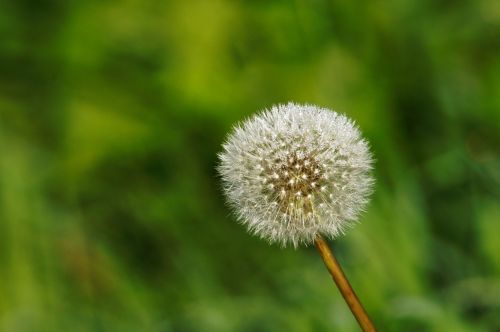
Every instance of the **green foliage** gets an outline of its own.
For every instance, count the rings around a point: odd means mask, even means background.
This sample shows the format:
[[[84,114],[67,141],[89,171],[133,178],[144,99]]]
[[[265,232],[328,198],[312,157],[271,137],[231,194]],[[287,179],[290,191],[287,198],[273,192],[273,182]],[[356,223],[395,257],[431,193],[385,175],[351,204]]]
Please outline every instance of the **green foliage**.
[[[214,168],[219,147],[232,124],[273,103],[305,102],[335,109],[354,118],[370,141],[377,160],[375,172],[377,183],[374,199],[359,225],[333,245],[356,291],[382,331],[500,331],[500,133],[500,4],[494,0],[438,2],[401,0],[392,2],[320,1],[46,1],[19,0],[0,2],[0,331],[359,331],[357,326],[313,248],[281,250],[248,235],[226,208]]]

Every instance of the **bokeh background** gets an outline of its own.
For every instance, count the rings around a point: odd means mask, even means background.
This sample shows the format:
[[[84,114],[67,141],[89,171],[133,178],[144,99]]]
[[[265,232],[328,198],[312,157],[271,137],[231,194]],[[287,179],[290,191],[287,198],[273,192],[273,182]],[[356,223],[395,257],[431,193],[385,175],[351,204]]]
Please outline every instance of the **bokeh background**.
[[[359,331],[355,322],[313,248],[279,249],[247,234],[225,205],[215,167],[220,146],[232,125],[261,109],[289,101],[318,104],[344,113],[356,120],[372,146],[376,159],[376,193],[359,226],[332,243],[351,282],[381,331],[500,331],[500,2],[496,0],[454,1],[328,1],[324,0],[262,1],[199,0],[157,1],[61,1],[9,0],[0,2],[0,331],[216,331]]]

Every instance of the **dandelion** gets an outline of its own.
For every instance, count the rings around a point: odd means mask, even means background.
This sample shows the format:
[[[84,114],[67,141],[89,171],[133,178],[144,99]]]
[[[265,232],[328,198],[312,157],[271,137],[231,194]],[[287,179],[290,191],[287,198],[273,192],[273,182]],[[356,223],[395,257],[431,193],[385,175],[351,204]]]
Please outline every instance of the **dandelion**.
[[[273,243],[278,243],[283,246],[291,245],[296,247],[300,244],[313,244],[318,235],[322,234],[330,238],[335,238],[355,223],[359,214],[363,210],[371,190],[373,181],[370,172],[372,160],[368,145],[353,122],[344,116],[329,110],[307,105],[291,104],[276,106],[251,118],[235,128],[224,145],[224,151],[220,156],[219,170],[224,182],[225,194],[241,222],[248,227],[249,231]]]
[[[368,144],[362,137],[355,123],[345,116],[324,108],[290,103],[285,105],[279,105],[252,117],[234,128],[223,146],[218,170],[222,177],[225,194],[238,219],[252,233],[270,242],[283,246],[316,245],[334,279],[353,312],[365,331],[374,331],[366,313],[357,299],[323,237],[334,238],[342,234],[356,223],[367,202],[372,189],[373,181],[370,171],[372,167],[372,159]]]

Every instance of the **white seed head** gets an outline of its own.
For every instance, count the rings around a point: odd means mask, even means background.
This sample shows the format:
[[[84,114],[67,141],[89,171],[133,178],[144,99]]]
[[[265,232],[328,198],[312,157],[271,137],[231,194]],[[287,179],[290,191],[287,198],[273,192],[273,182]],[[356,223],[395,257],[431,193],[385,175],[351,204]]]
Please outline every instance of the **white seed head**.
[[[225,193],[238,218],[251,232],[273,243],[278,243],[283,246],[289,245],[312,244],[319,233],[332,238],[341,234],[356,222],[359,214],[365,207],[372,189],[373,179],[370,173],[372,166],[372,159],[368,144],[362,137],[354,122],[345,116],[332,111],[314,106],[291,103],[272,107],[236,126],[223,146],[218,170],[222,177]]]

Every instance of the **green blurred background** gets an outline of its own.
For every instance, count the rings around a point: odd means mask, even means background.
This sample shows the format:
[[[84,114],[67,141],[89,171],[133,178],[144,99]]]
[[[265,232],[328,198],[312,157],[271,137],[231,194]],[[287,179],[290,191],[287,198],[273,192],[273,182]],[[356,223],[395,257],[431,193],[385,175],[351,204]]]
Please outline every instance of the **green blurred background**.
[[[311,103],[341,111],[356,120],[371,144],[376,158],[376,193],[359,226],[332,243],[355,289],[381,331],[500,331],[500,4],[499,0],[293,1],[143,1],[64,1],[8,0],[0,2],[0,331],[198,331],[358,331],[358,327],[313,248],[279,249],[247,234],[225,206],[215,168],[219,147],[233,124],[263,108],[290,101]]]

